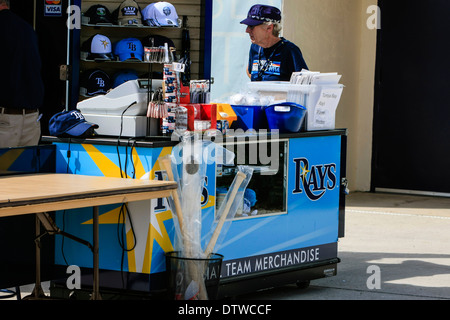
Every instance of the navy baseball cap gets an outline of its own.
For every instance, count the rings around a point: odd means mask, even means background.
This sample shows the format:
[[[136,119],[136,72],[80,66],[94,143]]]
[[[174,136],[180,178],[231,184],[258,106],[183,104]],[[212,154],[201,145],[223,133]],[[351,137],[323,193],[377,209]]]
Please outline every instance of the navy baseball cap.
[[[85,71],[81,74],[80,85],[80,92],[81,94],[89,97],[97,95],[106,95],[111,88],[111,80],[108,74],[104,71],[100,69],[90,69]]]
[[[50,119],[49,124],[49,132],[52,136],[61,137],[86,137],[94,135],[94,129],[98,129],[100,127],[96,124],[90,123],[86,121],[83,115],[77,110],[70,111],[64,111],[56,114]]]
[[[251,7],[249,11],[246,19],[239,23],[244,24],[250,26],[256,26],[261,24],[265,22],[269,22],[280,23],[281,21],[281,12],[278,8],[271,6],[258,4]]]

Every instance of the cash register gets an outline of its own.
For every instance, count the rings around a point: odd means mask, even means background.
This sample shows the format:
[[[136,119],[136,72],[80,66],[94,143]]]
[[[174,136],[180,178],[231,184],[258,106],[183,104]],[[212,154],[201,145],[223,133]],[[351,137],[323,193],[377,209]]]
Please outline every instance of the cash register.
[[[135,80],[130,80],[113,89],[104,95],[100,95],[81,101],[77,104],[77,108],[84,116],[88,122],[96,123],[99,127],[96,131],[98,135],[105,136],[137,137],[152,136],[157,136],[159,125],[159,119],[147,118],[147,109],[153,92],[162,87],[162,80],[148,79],[137,79]]]

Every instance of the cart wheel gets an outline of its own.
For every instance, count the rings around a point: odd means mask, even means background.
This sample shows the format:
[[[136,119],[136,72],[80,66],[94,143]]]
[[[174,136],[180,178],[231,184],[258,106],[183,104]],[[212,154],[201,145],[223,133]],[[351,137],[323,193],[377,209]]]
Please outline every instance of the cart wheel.
[[[296,284],[299,289],[307,289],[309,287],[310,283],[310,281],[308,280],[304,281],[297,281]]]

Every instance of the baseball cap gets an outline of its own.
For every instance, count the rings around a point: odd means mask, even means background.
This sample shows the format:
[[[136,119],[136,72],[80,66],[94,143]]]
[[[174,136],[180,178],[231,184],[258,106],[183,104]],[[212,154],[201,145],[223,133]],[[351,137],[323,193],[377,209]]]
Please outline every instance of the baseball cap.
[[[81,50],[88,53],[87,58],[89,60],[114,60],[114,56],[112,53],[112,46],[111,42],[109,38],[105,36],[100,34],[96,34],[83,43]]]
[[[261,24],[265,22],[270,22],[281,23],[281,12],[278,8],[271,6],[258,4],[251,7],[249,11],[246,19],[239,23],[244,24],[250,26],[256,26]]]
[[[155,3],[150,4],[146,7],[144,9],[142,13],[143,15],[143,19],[147,25],[161,27],[169,27],[167,26],[178,27],[179,25],[178,20],[178,16],[177,12],[175,8],[171,3],[167,2],[160,1]]]
[[[109,75],[101,69],[90,69],[83,72],[80,83],[81,90],[80,90],[83,95],[91,97],[97,95],[103,95],[107,93],[111,88],[111,81]]]
[[[139,77],[136,71],[132,70],[125,70],[115,74],[113,77],[113,81],[112,88],[115,88],[120,85],[128,81],[133,80],[139,79]]]
[[[50,119],[49,124],[49,132],[52,136],[61,137],[86,137],[94,135],[95,133],[94,129],[98,129],[100,127],[96,124],[90,123],[86,121],[83,115],[77,110],[73,110],[71,111],[64,111],[56,114]]]
[[[112,24],[112,17],[110,11],[105,6],[98,4],[90,7],[84,14],[84,16],[89,18],[89,23],[92,24]]]
[[[117,24],[122,25],[142,25],[142,16],[140,8],[136,1],[132,0],[124,0],[120,5],[114,12],[117,20]]]
[[[120,61],[125,61],[131,59],[136,59],[141,61],[143,60],[144,50],[142,43],[138,39],[134,38],[128,38],[120,40],[115,46],[114,53],[118,57]]]

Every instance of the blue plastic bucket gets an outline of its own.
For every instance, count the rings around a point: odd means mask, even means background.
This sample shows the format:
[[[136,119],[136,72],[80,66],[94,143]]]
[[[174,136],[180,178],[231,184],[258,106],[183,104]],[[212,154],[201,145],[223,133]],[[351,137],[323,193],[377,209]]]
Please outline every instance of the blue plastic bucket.
[[[279,130],[280,133],[296,133],[300,131],[304,120],[306,115],[307,109],[303,106],[293,103],[287,102],[285,103],[277,104],[265,107],[265,112],[267,117],[268,125],[270,130]]]
[[[257,130],[262,129],[267,129],[268,127],[266,116],[266,114],[264,110],[265,106],[252,106],[236,105],[232,105],[232,107],[237,116],[237,120],[232,123],[231,129],[241,129],[245,130],[253,129]]]

